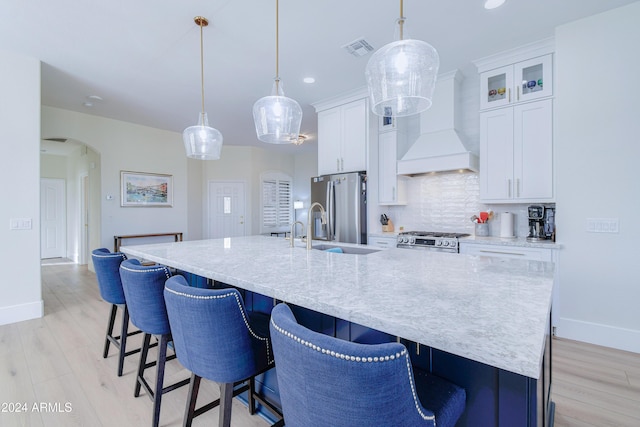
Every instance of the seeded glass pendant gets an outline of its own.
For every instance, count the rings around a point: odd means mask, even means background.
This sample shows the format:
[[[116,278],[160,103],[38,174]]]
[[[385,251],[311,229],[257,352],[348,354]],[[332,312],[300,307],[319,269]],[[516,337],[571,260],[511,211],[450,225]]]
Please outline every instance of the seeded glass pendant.
[[[366,67],[365,75],[368,86],[372,111],[379,116],[403,117],[419,113],[431,107],[433,93],[439,67],[439,56],[434,47],[423,41],[411,39],[404,39],[403,0],[400,0],[400,17],[397,21],[397,40],[384,46],[372,55]]]
[[[298,139],[302,117],[302,110],[298,102],[290,98],[285,97],[279,75],[279,42],[278,38],[279,26],[278,17],[279,13],[278,0],[276,0],[276,75],[271,96],[267,96],[260,99],[253,105],[253,114],[257,137],[261,141],[274,144],[289,144]]]
[[[203,27],[208,25],[207,19],[200,16],[194,18],[195,23],[200,27],[201,79],[201,88],[202,110],[199,115],[198,124],[185,129],[183,133],[183,139],[187,157],[202,160],[218,160],[220,156],[223,140],[222,134],[216,129],[209,126],[207,113],[204,110],[204,79],[203,56]]]
[[[183,136],[187,157],[202,160],[218,160],[220,156],[223,140],[222,134],[215,128],[209,127],[207,113],[202,111],[199,116],[198,124],[187,128],[183,131]]]

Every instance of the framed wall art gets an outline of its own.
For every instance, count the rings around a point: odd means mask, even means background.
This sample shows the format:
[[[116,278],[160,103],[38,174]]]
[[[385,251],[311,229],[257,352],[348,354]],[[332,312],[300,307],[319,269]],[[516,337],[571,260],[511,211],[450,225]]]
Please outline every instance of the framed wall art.
[[[173,180],[172,175],[123,171],[121,171],[121,207],[172,207],[173,201]]]

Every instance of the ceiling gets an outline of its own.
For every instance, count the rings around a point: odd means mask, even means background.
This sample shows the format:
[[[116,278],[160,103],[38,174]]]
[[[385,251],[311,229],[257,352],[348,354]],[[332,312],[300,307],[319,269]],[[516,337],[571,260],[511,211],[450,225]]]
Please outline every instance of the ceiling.
[[[252,115],[253,102],[270,94],[275,73],[275,0],[186,0],[161,2],[149,0],[1,0],[0,5],[0,48],[39,58],[42,62],[42,104],[178,132],[196,123],[200,109],[200,32],[193,19],[197,15],[208,17],[210,24],[204,30],[205,108],[211,125],[221,131],[226,145],[254,145],[289,153],[316,149],[316,113],[311,104],[365,86],[364,69],[371,54],[358,58],[349,55],[341,46],[362,37],[376,50],[394,39],[394,22],[399,14],[399,0],[280,0],[280,74],[286,95],[298,101],[303,109],[302,133],[311,137],[303,146],[264,144],[256,139]],[[551,36],[558,25],[633,2],[638,0],[508,0],[504,6],[488,11],[483,8],[483,0],[405,0],[404,8],[409,36],[431,43],[439,51],[442,73],[457,68],[469,77],[476,73],[472,60]],[[89,107],[83,105],[92,94],[103,98]],[[315,77],[316,83],[303,83],[303,77]],[[43,135],[43,138],[63,137],[67,135]]]

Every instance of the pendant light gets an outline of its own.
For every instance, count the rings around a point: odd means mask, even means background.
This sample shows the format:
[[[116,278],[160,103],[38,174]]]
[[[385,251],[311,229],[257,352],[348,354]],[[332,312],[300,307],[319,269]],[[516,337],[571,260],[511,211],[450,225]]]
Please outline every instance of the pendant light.
[[[288,144],[298,140],[302,116],[302,111],[300,105],[295,100],[285,97],[279,75],[279,0],[276,1],[276,73],[271,96],[267,96],[260,99],[253,105],[253,114],[257,137],[261,141],[274,144]]]
[[[201,88],[202,110],[199,116],[198,124],[185,129],[183,133],[183,138],[186,151],[187,157],[202,160],[215,160],[219,159],[223,141],[223,136],[218,130],[209,126],[207,114],[204,110],[204,76],[203,53],[203,27],[208,26],[208,20],[201,16],[197,16],[193,19],[200,28],[200,51],[201,73]]]
[[[404,38],[404,24],[406,19],[403,15],[403,0],[400,0],[400,16],[397,22],[397,40],[379,49],[370,59],[366,67],[365,75],[368,86],[372,111],[379,116],[403,117],[419,113],[431,107],[433,94],[439,66],[439,57],[437,51],[429,44],[423,41]]]

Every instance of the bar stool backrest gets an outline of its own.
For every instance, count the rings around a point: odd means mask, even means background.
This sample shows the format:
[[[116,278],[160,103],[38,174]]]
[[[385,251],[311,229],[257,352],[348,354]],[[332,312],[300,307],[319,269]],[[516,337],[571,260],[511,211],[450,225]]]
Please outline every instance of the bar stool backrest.
[[[312,331],[299,324],[287,304],[279,304],[272,310],[270,326],[272,342],[274,349],[278,385],[285,422],[288,427],[324,425],[336,427],[363,426],[391,426],[398,427],[435,426],[435,414],[422,406],[417,395],[412,369],[407,349],[400,343],[388,343],[373,345],[359,344],[342,340]]]
[[[164,283],[172,275],[166,266],[158,265],[145,266],[135,259],[128,259],[120,265],[120,274],[132,323],[144,332],[155,335],[162,335],[171,333],[163,295]]]
[[[111,304],[125,304],[125,297],[119,272],[119,268],[122,262],[127,259],[126,254],[119,252],[111,253],[107,248],[100,248],[92,251],[92,257],[100,292],[102,299]]]
[[[218,289],[206,289],[190,287],[184,277],[175,275],[166,282],[165,297],[177,357],[183,366],[198,376],[221,383],[234,382],[251,376],[269,361],[273,360],[268,339],[252,330],[242,297],[238,291],[232,288]]]

